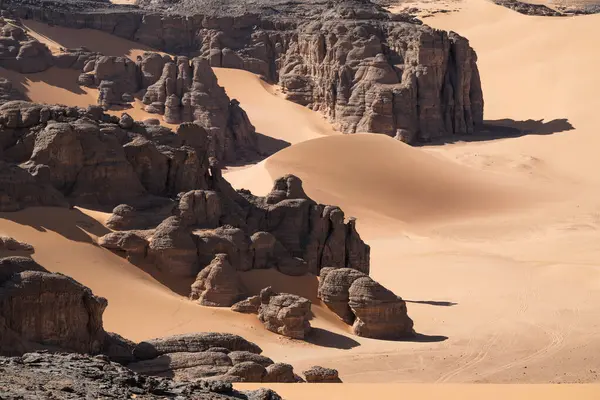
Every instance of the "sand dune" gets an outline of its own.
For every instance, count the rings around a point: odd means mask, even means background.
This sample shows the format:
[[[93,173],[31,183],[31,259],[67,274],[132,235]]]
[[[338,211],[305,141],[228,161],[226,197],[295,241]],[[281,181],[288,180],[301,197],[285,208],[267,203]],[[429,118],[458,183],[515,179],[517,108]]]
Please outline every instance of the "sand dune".
[[[318,201],[342,205],[347,214],[359,216],[359,228],[372,246],[372,276],[408,300],[408,310],[421,337],[412,342],[377,341],[351,336],[343,326],[316,302],[313,324],[318,331],[310,343],[287,340],[264,330],[253,317],[234,314],[227,310],[199,307],[172,292],[151,275],[93,244],[93,236],[107,231],[99,222],[106,216],[82,210],[35,209],[0,216],[0,232],[35,245],[35,258],[49,269],[69,274],[109,300],[105,327],[135,340],[197,330],[220,330],[238,333],[260,344],[268,355],[301,369],[318,363],[337,368],[346,382],[598,382],[599,347],[600,253],[597,243],[600,230],[600,182],[596,120],[600,79],[595,70],[600,58],[595,49],[599,17],[549,18],[528,17],[483,0],[464,0],[458,12],[426,19],[429,24],[468,36],[478,55],[486,102],[486,120],[523,128],[530,133],[517,138],[411,148],[384,136],[364,135],[338,136],[319,114],[285,101],[253,75],[242,71],[217,70],[218,79],[231,96],[239,99],[259,132],[273,140],[289,142],[291,146],[256,166],[226,174],[236,186],[266,192],[273,176],[294,171],[304,179],[308,193]],[[97,32],[79,32],[27,22],[28,26],[63,47],[85,46],[111,54],[133,55],[142,50],[135,44]],[[52,80],[63,77],[52,69],[43,76],[14,77],[34,101],[93,103],[95,95]],[[253,291],[265,283],[307,296],[314,292],[315,279],[292,280],[268,270],[243,276]],[[358,388],[342,387],[339,393],[369,391],[368,385]],[[393,396],[402,390],[381,386],[382,395]],[[282,395],[295,396],[282,387]]]

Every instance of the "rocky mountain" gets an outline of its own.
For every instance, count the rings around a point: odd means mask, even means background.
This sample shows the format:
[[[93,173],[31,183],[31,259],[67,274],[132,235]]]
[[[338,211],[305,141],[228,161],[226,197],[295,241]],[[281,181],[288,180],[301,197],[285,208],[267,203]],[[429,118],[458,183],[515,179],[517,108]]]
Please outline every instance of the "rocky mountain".
[[[68,0],[56,7],[52,0],[6,0],[6,7],[13,15],[68,27],[97,29],[181,56],[201,57],[214,67],[240,68],[259,74],[271,82],[280,84],[289,99],[323,113],[347,133],[368,131],[386,134],[407,142],[425,141],[442,136],[474,133],[483,121],[483,100],[476,55],[466,39],[454,33],[438,31],[424,25],[410,16],[391,14],[367,0],[350,0],[331,2],[308,0],[293,3],[263,0],[247,3],[186,1],[172,2],[142,1],[139,7],[118,7],[102,3]],[[185,103],[182,96],[169,97],[168,101],[157,101],[168,109]],[[171,67],[168,77],[177,78],[179,69]]]

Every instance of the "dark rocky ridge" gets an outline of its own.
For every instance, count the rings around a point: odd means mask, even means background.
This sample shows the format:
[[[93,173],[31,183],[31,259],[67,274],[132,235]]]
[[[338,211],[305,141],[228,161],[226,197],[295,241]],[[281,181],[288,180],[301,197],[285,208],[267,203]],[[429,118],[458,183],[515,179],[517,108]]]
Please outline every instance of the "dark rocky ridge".
[[[281,400],[280,396],[268,389],[261,389],[253,391],[235,391],[230,383],[220,382],[201,382],[177,381],[162,377],[149,377],[138,374],[121,365],[110,361],[103,356],[93,357],[88,355],[57,353],[28,353],[20,357],[0,357],[0,398],[7,400],[25,399],[30,400],[45,398],[60,399],[107,398],[124,399],[134,398],[147,400],[156,399],[238,400]]]
[[[17,16],[74,28],[93,28],[179,55],[200,56],[208,60],[211,66],[243,69],[259,74],[283,87],[289,99],[324,113],[348,133],[367,131],[383,133],[407,142],[422,141],[446,135],[474,133],[483,120],[483,99],[475,54],[465,38],[430,28],[407,16],[389,14],[380,7],[366,1],[275,3],[256,2],[245,8],[228,1],[209,14],[200,14],[210,9],[211,2],[141,3],[146,8],[121,8],[82,2],[61,2],[59,7],[43,0],[9,0],[4,3]],[[177,14],[177,10],[185,10],[186,16]]]

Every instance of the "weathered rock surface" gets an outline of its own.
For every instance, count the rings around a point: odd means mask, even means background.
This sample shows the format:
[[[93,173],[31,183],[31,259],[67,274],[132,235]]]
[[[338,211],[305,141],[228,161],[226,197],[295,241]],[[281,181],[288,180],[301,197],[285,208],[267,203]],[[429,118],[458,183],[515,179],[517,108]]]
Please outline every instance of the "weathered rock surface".
[[[324,113],[348,133],[368,131],[403,137],[415,141],[425,141],[441,136],[474,133],[483,121],[483,100],[475,53],[466,39],[456,34],[435,30],[408,16],[392,14],[367,0],[347,0],[330,5],[314,0],[304,0],[294,3],[264,0],[241,6],[235,2],[161,1],[140,1],[142,11],[111,7],[111,18],[104,17],[107,6],[95,4],[92,8],[82,3],[67,1],[62,3],[62,9],[49,13],[41,11],[50,7],[51,0],[6,0],[7,7],[21,18],[31,18],[75,28],[95,28],[166,51],[178,54],[198,53],[214,67],[240,68],[259,74],[283,87],[289,99]],[[194,97],[179,96],[176,91],[190,82],[177,76],[189,76],[187,67],[174,61],[165,76],[158,58],[154,57],[152,67],[146,68],[145,77],[154,84],[161,74],[161,82],[156,89],[156,101],[148,99],[148,105],[154,111],[167,113],[169,119],[183,117],[189,104],[195,102]],[[166,10],[170,12],[161,16],[153,13]]]
[[[23,29],[17,26],[10,24],[3,20],[0,20],[0,66],[22,73],[32,73],[44,71],[53,65],[53,57],[48,47],[27,35]]]
[[[322,366],[314,366],[309,369],[303,372],[304,377],[305,375],[306,382],[311,383],[339,383],[343,382],[339,379],[338,371],[334,369],[321,367]]]
[[[60,106],[47,106],[19,101],[11,101],[0,107],[0,211],[13,211],[32,206],[66,206],[70,202],[77,205],[112,207],[125,203],[141,210],[163,208],[160,215],[166,216],[169,211],[167,198],[153,200],[149,195],[169,197],[188,190],[208,187],[209,165],[206,147],[202,148],[202,139],[192,140],[194,136],[202,138],[204,130],[200,126],[191,124],[181,128],[182,136],[162,126],[149,126],[137,123],[127,124],[117,118],[104,114],[97,106],[86,109]],[[119,221],[124,226],[136,225],[135,221]],[[187,142],[193,142],[196,148],[190,147]],[[168,169],[168,173],[161,173],[161,168]],[[113,223],[119,225],[115,217]]]
[[[235,192],[221,176],[217,167],[210,167],[210,173],[205,183],[212,190],[196,190],[180,195],[178,204],[171,209],[170,214],[153,230],[149,224],[149,219],[126,206],[119,206],[109,221],[114,228],[129,226],[148,230],[142,236],[134,229],[129,234],[144,238],[147,242],[146,261],[154,264],[160,269],[171,274],[183,277],[196,277],[200,272],[202,285],[210,273],[202,270],[219,254],[226,254],[229,262],[236,271],[247,271],[252,269],[275,268],[288,275],[301,275],[311,272],[317,275],[323,266],[348,267],[363,271],[369,271],[369,247],[360,239],[352,220],[345,224],[343,212],[337,207],[319,205],[306,197],[300,180],[293,176],[286,176],[276,181],[272,192],[265,197],[257,197],[246,191]],[[118,245],[127,231],[123,231],[118,237],[111,233],[106,240],[101,240],[108,248],[130,252],[125,248]],[[193,296],[198,297],[203,289]],[[234,304],[227,301],[227,306]]]
[[[354,333],[360,336],[381,339],[399,339],[414,336],[413,322],[407,315],[406,303],[399,297],[373,280],[367,275],[351,269],[344,268],[340,269],[324,268],[321,272],[319,283],[318,296],[325,304],[345,322],[352,325]]]
[[[260,296],[256,295],[257,296],[252,296],[245,299],[236,303],[231,307],[232,311],[238,312],[242,313],[257,314],[261,304],[261,300]]]
[[[102,326],[102,315],[107,305],[106,299],[94,296],[90,290],[67,276],[49,272],[29,258],[19,257],[0,258],[0,355],[17,355],[37,349],[58,349],[84,353],[98,354],[105,349],[106,334]]]
[[[41,398],[64,399],[84,398],[147,399],[167,399],[230,400],[236,399],[255,400],[281,400],[273,390],[261,389],[254,391],[240,392],[233,389],[231,384],[223,382],[179,382],[166,378],[151,377],[140,375],[123,366],[110,361],[102,356],[93,357],[79,354],[67,354],[29,353],[19,357],[9,358],[0,356],[0,397],[4,399],[36,399]]]
[[[210,264],[201,270],[191,288],[190,298],[205,306],[224,307],[230,307],[245,295],[245,291],[236,271],[229,262],[227,254],[217,254]]]
[[[310,323],[311,313],[311,302],[307,299],[296,295],[283,293],[281,294],[274,293],[270,287],[261,291],[261,305],[258,311],[258,318],[264,324],[265,328],[278,334],[296,339],[304,339],[311,329]]]
[[[33,246],[24,242],[19,241],[11,237],[0,235],[0,252],[4,251],[17,252],[28,252],[32,253],[34,250]]]

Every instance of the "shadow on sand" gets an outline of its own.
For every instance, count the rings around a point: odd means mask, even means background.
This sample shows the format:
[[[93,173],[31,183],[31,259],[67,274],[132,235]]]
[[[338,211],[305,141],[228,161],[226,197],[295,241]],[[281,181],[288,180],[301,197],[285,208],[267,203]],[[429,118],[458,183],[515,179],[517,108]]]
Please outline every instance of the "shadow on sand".
[[[324,347],[340,349],[347,350],[360,346],[360,343],[353,339],[349,337],[329,331],[324,329],[318,328],[313,327],[309,335],[305,339],[306,342],[319,346]]]
[[[0,213],[0,218],[9,220],[21,225],[29,226],[41,232],[52,231],[70,240],[80,242],[96,244],[88,234],[100,237],[111,231],[94,219],[77,209],[72,209],[56,207],[31,207],[23,211]]]
[[[404,299],[405,302],[410,303],[419,304],[423,304],[435,306],[449,307],[452,306],[459,304],[457,303],[448,301],[444,301],[424,300],[408,300]]]
[[[543,120],[531,120],[518,121],[511,119],[502,119],[498,120],[490,120],[484,121],[483,127],[477,132],[471,135],[458,135],[441,138],[432,139],[431,141],[417,143],[416,146],[442,145],[460,142],[469,142],[488,141],[500,139],[513,138],[529,135],[548,135],[568,131],[575,129],[573,125],[566,119],[556,119],[546,122]]]

